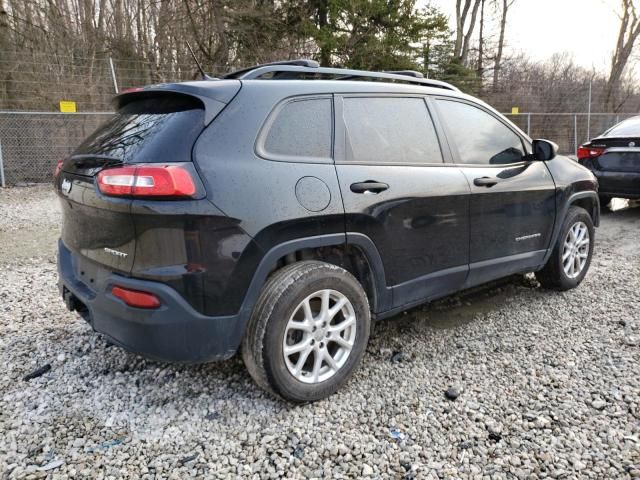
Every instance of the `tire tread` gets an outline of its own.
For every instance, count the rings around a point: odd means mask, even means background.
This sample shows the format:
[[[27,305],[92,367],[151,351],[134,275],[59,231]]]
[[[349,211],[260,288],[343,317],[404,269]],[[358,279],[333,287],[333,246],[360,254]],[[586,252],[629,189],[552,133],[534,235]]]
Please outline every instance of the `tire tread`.
[[[544,288],[561,291],[565,291],[576,287],[582,281],[584,274],[577,283],[572,279],[568,279],[563,273],[561,263],[562,248],[568,226],[573,224],[577,219],[577,217],[586,217],[590,235],[591,246],[590,247],[590,256],[585,267],[585,275],[589,267],[593,250],[594,234],[593,224],[590,216],[588,212],[582,208],[577,206],[571,206],[568,211],[563,224],[562,229],[554,247],[552,253],[544,267],[535,274],[537,279]]]
[[[254,380],[261,388],[274,395],[284,397],[269,377],[267,365],[267,359],[263,350],[265,334],[273,311],[277,303],[293,285],[307,277],[315,270],[322,269],[335,269],[337,274],[345,274],[351,277],[350,273],[338,266],[320,261],[310,260],[295,263],[284,267],[272,274],[266,282],[254,307],[241,347],[242,357],[247,369]]]

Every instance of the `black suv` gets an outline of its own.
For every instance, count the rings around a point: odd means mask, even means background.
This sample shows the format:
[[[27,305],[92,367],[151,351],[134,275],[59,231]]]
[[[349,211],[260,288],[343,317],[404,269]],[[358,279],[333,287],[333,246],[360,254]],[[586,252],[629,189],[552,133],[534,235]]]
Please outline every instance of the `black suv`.
[[[372,72],[325,68],[310,60],[262,65],[217,79],[150,86],[117,96],[118,113],[57,166],[55,185],[63,207],[63,226],[59,249],[60,290],[69,309],[77,311],[99,332],[126,349],[163,361],[198,362],[227,359],[240,350],[249,372],[260,386],[292,401],[311,401],[331,395],[351,376],[363,356],[373,322],[439,297],[510,274],[534,271],[543,286],[563,290],[577,286],[588,271],[600,209],[595,176],[574,161],[556,155],[557,146],[545,140],[534,141],[489,106],[445,83],[426,79],[414,72]]]

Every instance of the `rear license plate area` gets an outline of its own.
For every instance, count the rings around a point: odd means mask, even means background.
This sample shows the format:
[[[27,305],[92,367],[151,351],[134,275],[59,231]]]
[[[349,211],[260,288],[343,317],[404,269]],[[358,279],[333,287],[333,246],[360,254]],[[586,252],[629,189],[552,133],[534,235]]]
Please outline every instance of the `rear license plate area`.
[[[77,256],[74,263],[74,270],[76,278],[84,284],[88,288],[94,292],[98,291],[105,283],[112,272],[98,264],[80,256]]]

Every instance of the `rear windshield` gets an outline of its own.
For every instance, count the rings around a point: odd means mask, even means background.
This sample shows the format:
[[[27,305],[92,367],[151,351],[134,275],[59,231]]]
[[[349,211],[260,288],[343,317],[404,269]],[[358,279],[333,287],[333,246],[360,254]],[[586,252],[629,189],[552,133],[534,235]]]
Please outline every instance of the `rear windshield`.
[[[636,137],[640,136],[640,117],[633,117],[623,121],[606,131],[602,136],[613,137]]]
[[[119,109],[117,113],[82,143],[74,153],[86,155],[92,154],[117,158],[126,163],[171,162],[182,162],[191,161],[191,151],[193,144],[204,127],[204,112],[202,104],[193,97],[177,95],[160,95],[129,102]]]

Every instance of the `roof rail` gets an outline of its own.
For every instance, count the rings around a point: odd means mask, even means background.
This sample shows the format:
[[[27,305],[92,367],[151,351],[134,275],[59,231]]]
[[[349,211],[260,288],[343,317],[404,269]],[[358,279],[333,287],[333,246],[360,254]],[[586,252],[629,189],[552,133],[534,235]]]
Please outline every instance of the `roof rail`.
[[[457,87],[445,82],[424,78],[420,72],[410,71],[375,72],[369,71],[336,68],[320,67],[318,63],[312,60],[303,59],[288,61],[268,63],[237,71],[232,72],[222,77],[224,79],[239,79],[243,80],[260,79],[295,79],[302,80],[306,79],[353,80],[363,80],[370,79],[404,83],[444,89],[454,91],[460,91]],[[265,77],[268,73],[272,76]]]
[[[310,59],[296,59],[294,60],[278,61],[262,64],[257,65],[243,69],[232,72],[223,76],[222,78],[231,79],[235,78],[239,78],[240,76],[257,68],[269,66],[277,66],[281,65],[300,66],[313,68],[317,68],[320,66],[318,62]]]
[[[423,73],[417,71],[409,70],[401,70],[397,71],[384,71],[384,73],[389,73],[403,75],[409,76],[417,78],[424,78],[424,77]]]

